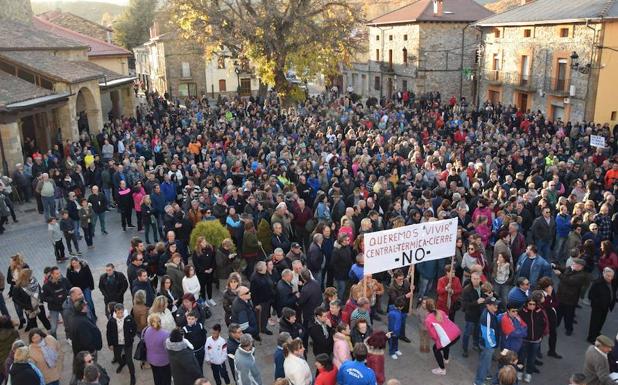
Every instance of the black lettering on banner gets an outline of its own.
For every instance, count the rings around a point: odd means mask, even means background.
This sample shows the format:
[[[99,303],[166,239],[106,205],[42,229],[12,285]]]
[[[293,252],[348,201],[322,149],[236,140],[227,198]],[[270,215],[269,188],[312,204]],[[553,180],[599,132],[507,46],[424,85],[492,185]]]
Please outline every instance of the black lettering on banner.
[[[423,260],[426,254],[424,248],[420,248],[416,249],[414,257],[417,262],[419,262]]]
[[[417,248],[415,251],[411,250],[408,252],[402,252],[401,265],[405,267],[406,266],[412,264],[412,256],[416,262],[418,262],[422,261],[429,252],[426,252],[424,248]],[[395,261],[399,261],[398,257]]]

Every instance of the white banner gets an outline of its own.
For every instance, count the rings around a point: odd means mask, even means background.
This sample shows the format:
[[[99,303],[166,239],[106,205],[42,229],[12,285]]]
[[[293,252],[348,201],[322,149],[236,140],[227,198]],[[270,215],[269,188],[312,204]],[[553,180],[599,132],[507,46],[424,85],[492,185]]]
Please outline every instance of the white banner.
[[[421,262],[450,257],[455,254],[458,219],[454,218],[445,220],[422,223],[378,232],[364,234],[364,255],[365,259],[364,270],[366,274],[372,274],[403,267]]]
[[[603,148],[605,148],[605,137],[597,135],[591,135],[590,138],[590,145],[594,147]]]

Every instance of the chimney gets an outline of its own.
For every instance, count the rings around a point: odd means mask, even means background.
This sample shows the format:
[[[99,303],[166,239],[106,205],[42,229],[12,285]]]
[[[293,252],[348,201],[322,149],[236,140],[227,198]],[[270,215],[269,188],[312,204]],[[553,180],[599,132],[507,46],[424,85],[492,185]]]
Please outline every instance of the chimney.
[[[440,17],[443,16],[443,0],[433,0],[433,12],[434,16]]]

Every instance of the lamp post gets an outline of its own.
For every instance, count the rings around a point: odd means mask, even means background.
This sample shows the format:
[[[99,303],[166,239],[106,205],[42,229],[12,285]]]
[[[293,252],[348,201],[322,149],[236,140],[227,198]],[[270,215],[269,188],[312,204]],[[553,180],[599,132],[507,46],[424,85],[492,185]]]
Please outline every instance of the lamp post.
[[[577,52],[573,51],[570,57],[571,61],[570,67],[574,70],[583,74],[589,74],[592,67],[590,63],[582,66],[579,62],[579,56]]]
[[[240,62],[237,60],[235,60],[233,64],[234,64],[234,70],[237,76],[237,95],[240,96],[241,85],[240,84],[240,78],[239,76],[241,72],[242,71]]]

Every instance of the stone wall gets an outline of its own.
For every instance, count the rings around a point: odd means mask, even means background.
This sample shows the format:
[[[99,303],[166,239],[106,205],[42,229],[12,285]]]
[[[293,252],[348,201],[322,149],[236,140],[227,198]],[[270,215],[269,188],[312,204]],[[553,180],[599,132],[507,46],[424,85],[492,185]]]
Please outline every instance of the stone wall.
[[[206,92],[206,85],[205,64],[203,50],[197,45],[181,39],[173,39],[175,40],[165,41],[165,64],[167,87],[168,92],[174,97],[179,96],[179,85],[189,83],[195,83],[198,95],[200,95]],[[182,78],[182,63],[189,63],[190,71],[190,77]]]
[[[595,32],[584,24],[568,24],[563,25],[499,27],[499,37],[496,36],[494,28],[483,28],[483,39],[485,46],[480,69],[479,96],[481,104],[489,98],[489,91],[498,92],[502,103],[506,105],[515,105],[519,108],[541,111],[551,119],[555,109],[565,109],[565,120],[580,121],[593,117],[585,110],[591,110],[594,103],[586,103],[596,92],[596,76],[594,70],[590,75],[571,70],[571,52],[577,52],[581,66],[590,63]],[[557,67],[560,59],[566,60],[567,70],[564,91],[557,93]],[[527,84],[522,88],[522,56],[527,56],[529,61],[529,72]],[[526,106],[521,106],[521,96],[525,92],[528,102]],[[500,81],[489,80],[488,76],[498,76]],[[561,29],[568,30],[568,35],[561,37]],[[498,70],[494,71],[494,59],[498,60]],[[600,24],[591,24],[590,27],[600,29]],[[596,64],[596,58],[592,56],[592,64]]]
[[[30,0],[0,0],[0,21],[5,20],[19,21],[24,23],[31,24],[33,15]]]

